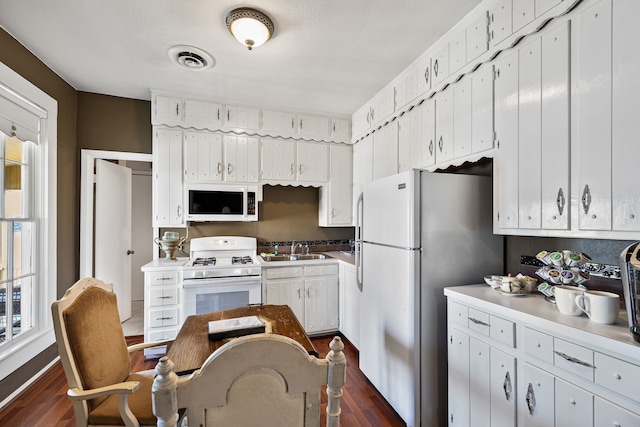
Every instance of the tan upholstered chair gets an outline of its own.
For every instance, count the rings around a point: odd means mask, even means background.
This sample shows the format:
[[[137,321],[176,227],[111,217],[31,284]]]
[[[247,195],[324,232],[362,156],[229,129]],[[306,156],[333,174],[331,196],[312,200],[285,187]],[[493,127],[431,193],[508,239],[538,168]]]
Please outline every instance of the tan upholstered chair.
[[[328,401],[326,427],[339,427],[340,399],[346,376],[346,358],[342,351],[344,346],[339,337],[335,337],[330,345],[331,350],[324,360],[309,355],[299,343],[287,337],[274,334],[254,334],[231,340],[213,353],[197,371],[187,377],[179,378],[172,372],[173,364],[167,357],[161,358],[156,368],[157,376],[155,380],[153,398],[159,425],[174,426],[178,419],[176,408],[185,408],[189,424],[194,426],[273,427],[318,427],[320,423],[320,409],[321,389],[326,384]]]
[[[116,425],[134,426],[143,425],[156,426],[156,419],[152,411],[151,389],[155,373],[151,370],[132,374],[129,352],[136,350],[166,344],[167,341],[147,344],[140,344],[127,347],[118,312],[116,298],[111,285],[93,278],[85,278],[74,284],[61,299],[52,303],[52,312],[57,345],[69,387],[68,394],[73,403],[77,426],[93,426]]]

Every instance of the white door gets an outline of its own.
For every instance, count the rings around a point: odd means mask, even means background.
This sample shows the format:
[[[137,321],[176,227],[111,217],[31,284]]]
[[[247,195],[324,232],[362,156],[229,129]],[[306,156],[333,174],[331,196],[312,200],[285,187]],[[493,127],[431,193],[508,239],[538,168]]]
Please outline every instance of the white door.
[[[95,235],[95,277],[107,283],[113,283],[113,289],[117,296],[120,320],[123,321],[131,317],[131,259],[130,255],[131,241],[131,214],[132,210],[131,191],[132,186],[131,169],[102,160],[96,160]]]

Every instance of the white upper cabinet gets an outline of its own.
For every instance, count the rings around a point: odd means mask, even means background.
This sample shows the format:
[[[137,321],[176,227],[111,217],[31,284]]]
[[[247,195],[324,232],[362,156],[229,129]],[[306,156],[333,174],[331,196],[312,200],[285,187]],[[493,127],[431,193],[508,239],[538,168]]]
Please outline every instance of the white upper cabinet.
[[[225,108],[226,111],[223,117],[223,126],[229,129],[236,129],[240,131],[247,130],[258,130],[260,121],[259,118],[259,109],[255,108],[232,106],[227,105]]]
[[[369,135],[353,145],[353,206],[354,219],[357,211],[357,200],[361,193],[364,186],[372,181],[373,177],[373,135]]]
[[[494,119],[494,75],[493,66],[491,64],[480,69],[470,77],[472,81],[471,108],[471,152],[478,153],[493,148],[493,141],[494,131],[493,127]]]
[[[262,110],[261,133],[269,135],[277,135],[287,137],[296,135],[298,127],[297,115],[293,113],[269,110]]]
[[[224,157],[225,161],[224,180],[228,182],[244,182],[251,183],[259,181],[259,172],[260,168],[259,161],[259,139],[254,137],[224,135]]]
[[[298,181],[323,182],[328,181],[329,153],[329,144],[300,141],[297,144],[297,175]]]
[[[373,180],[396,174],[398,171],[398,137],[397,120],[381,129],[373,135]]]
[[[352,211],[352,170],[353,166],[352,157],[352,149],[351,145],[339,144],[330,144],[329,184],[320,187],[319,215],[319,226],[351,226],[353,222]]]
[[[532,21],[535,17],[535,4],[533,0],[519,1],[513,1],[513,19],[512,24],[514,33]]]
[[[458,158],[471,154],[472,150],[472,80],[468,77],[464,77],[460,82],[456,83],[453,89],[453,116],[454,120],[453,141],[453,157]]]
[[[336,142],[349,143],[351,135],[350,128],[350,120],[346,119],[339,119],[333,118],[330,122],[330,140]]]
[[[357,139],[376,129],[386,118],[393,114],[395,106],[395,86],[389,85],[380,92],[368,103],[355,112],[352,117],[352,136]]]
[[[499,228],[517,228],[518,224],[518,104],[519,95],[518,86],[518,52],[516,51],[496,62],[495,67],[496,76],[495,83],[495,126],[497,149],[496,161],[494,165],[494,180],[498,182],[498,190],[496,195],[498,199],[497,222]]]
[[[176,126],[182,124],[184,103],[182,99],[177,97],[163,96],[159,95],[152,98],[153,103],[152,108],[152,125],[160,125],[162,124],[170,126]]]
[[[479,14],[466,28],[466,51],[467,62],[471,62],[479,56],[488,50],[488,12],[479,13]]]
[[[261,141],[261,161],[262,165],[261,172],[261,177],[263,181],[292,181],[296,179],[295,141],[290,139],[269,139],[263,138]]]
[[[420,107],[421,123],[421,136],[422,158],[421,167],[426,167],[431,166],[435,163],[436,147],[436,132],[435,115],[436,105],[434,99],[425,100]]]
[[[222,125],[223,105],[204,101],[192,100],[186,99],[184,102],[184,126],[199,129],[205,129],[218,128]]]
[[[418,67],[412,67],[408,70],[396,80],[395,91],[395,111],[400,111],[408,103],[414,100],[418,93]]]
[[[181,130],[161,129],[155,129],[153,136],[153,183],[154,227],[183,227],[185,224],[183,204],[183,169],[182,134]]]
[[[221,181],[223,176],[223,162],[222,135],[205,132],[185,132],[184,137],[184,156],[185,171],[184,175],[187,182],[198,182]]]
[[[640,199],[638,195],[637,172],[638,159],[640,159],[640,146],[637,129],[638,123],[637,104],[640,97],[640,84],[638,79],[640,75],[640,32],[636,20],[628,17],[640,17],[640,2],[633,0],[616,0],[613,4],[613,86],[612,165],[613,176],[612,180],[613,202],[612,209],[614,230],[626,231],[631,230],[640,231]]]
[[[435,113],[436,121],[436,138],[435,155],[436,163],[451,160],[453,157],[453,129],[454,115],[453,102],[453,90],[449,86],[447,89],[437,94],[435,98],[436,109]]]
[[[450,74],[454,73],[464,66],[467,62],[466,33],[465,29],[461,28],[454,33],[449,43],[449,72]]]
[[[441,83],[443,80],[449,76],[449,42],[444,42],[438,46],[437,50],[434,55],[431,62],[432,64],[432,73],[433,81],[432,86],[435,86]]]
[[[416,79],[417,83],[417,97],[426,94],[431,88],[431,57],[427,55],[423,55],[423,56],[418,62],[418,66]]]
[[[324,140],[329,139],[329,119],[330,118],[310,115],[298,114],[298,130],[300,138],[306,138]]]
[[[496,45],[512,34],[512,0],[495,0],[489,11],[489,36],[490,44],[492,47]]]

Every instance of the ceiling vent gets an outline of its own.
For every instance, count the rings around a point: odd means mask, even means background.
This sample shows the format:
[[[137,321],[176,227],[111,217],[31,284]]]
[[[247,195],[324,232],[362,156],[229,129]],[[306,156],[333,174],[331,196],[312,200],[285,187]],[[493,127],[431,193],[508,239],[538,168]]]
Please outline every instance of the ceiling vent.
[[[205,70],[213,67],[215,63],[212,57],[207,53],[200,49],[191,46],[181,45],[170,47],[168,52],[169,58],[175,63],[182,67],[192,70]]]

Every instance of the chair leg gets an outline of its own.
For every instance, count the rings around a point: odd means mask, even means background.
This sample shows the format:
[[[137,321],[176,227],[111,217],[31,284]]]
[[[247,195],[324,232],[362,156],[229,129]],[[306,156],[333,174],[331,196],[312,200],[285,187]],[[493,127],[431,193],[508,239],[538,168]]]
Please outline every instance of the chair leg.
[[[173,362],[164,355],[159,361],[155,368],[156,376],[153,383],[152,390],[152,406],[153,412],[157,419],[157,427],[176,427],[179,419],[177,404],[177,388],[178,376],[173,370],[174,366]]]
[[[342,396],[342,387],[346,380],[346,358],[343,352],[344,345],[339,336],[334,337],[329,346],[331,350],[326,357],[329,363],[327,386],[328,403],[327,408],[326,427],[339,427],[339,422],[341,410],[340,405],[340,400]]]

